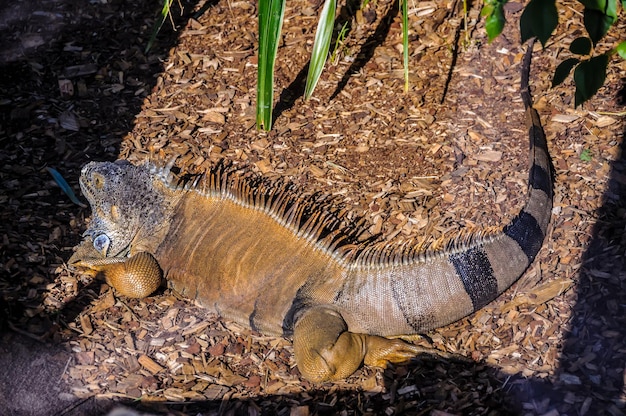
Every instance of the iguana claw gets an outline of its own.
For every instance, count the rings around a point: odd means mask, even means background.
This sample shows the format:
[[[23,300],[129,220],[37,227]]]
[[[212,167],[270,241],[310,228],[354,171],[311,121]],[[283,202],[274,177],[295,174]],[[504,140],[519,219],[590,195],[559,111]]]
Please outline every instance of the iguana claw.
[[[449,357],[450,355],[444,352],[418,346],[408,343],[400,339],[391,339],[375,336],[368,336],[366,342],[367,348],[367,352],[364,358],[364,364],[372,366],[386,368],[389,363],[403,363],[408,361],[417,355],[423,353],[427,353],[431,354],[435,353],[440,356]]]

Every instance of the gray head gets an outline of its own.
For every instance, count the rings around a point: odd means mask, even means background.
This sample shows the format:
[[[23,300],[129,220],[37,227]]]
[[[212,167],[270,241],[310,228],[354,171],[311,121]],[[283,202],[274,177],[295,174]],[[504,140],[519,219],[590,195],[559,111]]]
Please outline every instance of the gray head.
[[[92,211],[92,219],[89,226],[84,235],[91,237],[95,249],[106,257],[119,257],[128,256],[131,244],[139,237],[148,236],[157,229],[161,228],[161,224],[166,220],[167,208],[163,203],[164,198],[163,191],[155,188],[155,184],[158,179],[148,166],[135,166],[124,160],[119,160],[115,162],[92,162],[83,167],[79,181],[83,193],[91,205]]]

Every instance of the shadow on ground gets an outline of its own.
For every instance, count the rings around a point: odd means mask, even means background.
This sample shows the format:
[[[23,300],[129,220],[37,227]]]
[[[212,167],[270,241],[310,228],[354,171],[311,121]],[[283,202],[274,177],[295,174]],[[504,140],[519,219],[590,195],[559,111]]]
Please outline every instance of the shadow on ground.
[[[122,138],[132,128],[134,119],[156,82],[169,48],[175,44],[180,33],[173,30],[170,21],[165,23],[150,53],[144,52],[161,5],[153,0],[142,0],[130,3],[120,0],[89,1],[77,0],[29,0],[0,3],[0,190],[0,367],[0,413],[5,415],[98,414],[102,405],[80,406],[67,392],[60,378],[71,356],[54,336],[59,317],[43,314],[42,295],[46,286],[53,280],[54,270],[66,260],[80,237],[79,222],[82,209],[68,202],[45,169],[52,166],[75,186],[81,167],[91,159],[112,160],[117,158]],[[172,9],[173,22],[180,27],[185,24],[197,0],[174,2]],[[80,300],[62,312],[70,315],[81,309]]]
[[[591,241],[582,259],[582,265],[576,287],[577,299],[563,347],[555,383],[537,379],[519,380],[513,383],[512,395],[527,403],[533,401],[539,405],[539,415],[555,408],[560,414],[621,415],[626,411],[625,383],[626,379],[626,265],[624,254],[626,250],[626,146],[622,137],[620,157],[613,162],[609,185],[603,197],[603,205],[598,212]]]
[[[62,415],[102,414],[116,406],[116,402],[73,398],[60,379],[72,356],[54,335],[58,317],[42,315],[41,296],[54,271],[67,258],[80,237],[79,208],[68,204],[44,169],[52,166],[68,178],[77,178],[80,167],[91,159],[115,160],[123,135],[132,129],[133,120],[155,84],[167,50],[176,43],[179,32],[173,32],[166,23],[153,52],[143,53],[159,6],[151,0],[143,0],[130,6],[122,1],[101,2],[32,0],[0,6],[0,71],[0,142],[3,146],[0,155],[0,325],[0,408],[5,415]],[[316,390],[297,396],[267,396],[246,400],[214,401],[181,405],[124,403],[139,410],[160,413],[168,412],[233,414],[284,413],[288,409],[307,404],[313,414],[383,414],[390,409],[397,414],[423,414],[441,408],[441,403],[454,403],[453,411],[464,414],[541,414],[555,409],[560,414],[622,414],[624,410],[624,381],[626,325],[626,294],[624,281],[626,242],[626,210],[622,201],[626,196],[626,162],[623,153],[613,166],[612,179],[581,272],[578,288],[579,300],[563,350],[557,382],[509,377],[483,364],[421,356],[403,369],[385,372],[386,393]],[[72,317],[82,306],[80,298],[62,313]],[[177,25],[184,25],[194,4],[186,3],[186,14],[177,17]],[[467,388],[479,396],[453,401]],[[358,56],[368,59],[367,50]]]

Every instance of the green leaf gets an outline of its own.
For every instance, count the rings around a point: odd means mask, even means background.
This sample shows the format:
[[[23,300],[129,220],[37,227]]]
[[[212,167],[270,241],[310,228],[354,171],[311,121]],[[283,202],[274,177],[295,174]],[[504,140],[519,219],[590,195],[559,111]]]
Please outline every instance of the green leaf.
[[[501,4],[495,4],[491,14],[488,15],[485,21],[485,27],[488,37],[488,41],[490,42],[498,36],[502,31],[506,22],[504,14],[504,10]]]
[[[163,6],[159,18],[155,22],[150,38],[144,51],[144,53],[148,53],[152,47],[163,24],[167,17],[170,13],[171,4],[173,3],[173,0],[163,0]]]
[[[586,8],[584,10],[583,20],[585,27],[594,45],[596,45],[608,31],[615,21],[615,18],[597,10]]]
[[[348,29],[349,21],[345,21],[336,37],[336,38],[334,47],[329,60],[333,63],[336,63],[339,52],[340,46],[343,45]]]
[[[589,162],[592,160],[593,156],[593,155],[589,149],[583,149],[580,154],[580,157],[581,161],[585,162]]]
[[[598,11],[605,15],[610,17],[614,19],[614,22],[617,18],[617,0],[579,0],[585,7],[587,9]],[[623,5],[625,0],[622,0]]]
[[[587,8],[600,11],[604,11],[605,10],[607,1],[605,0],[580,0],[578,1],[586,7],[584,8]]]
[[[623,41],[616,47],[616,51],[618,54],[622,59],[626,59],[626,41]]]
[[[491,15],[493,12],[494,8],[495,7],[489,4],[485,4],[482,8],[480,14],[481,17],[485,17]]]
[[[404,92],[407,93],[409,89],[409,82],[408,47],[408,7],[407,0],[399,0],[402,10],[402,21],[403,43],[403,59],[404,81]]]
[[[554,0],[531,0],[524,10],[520,19],[520,28],[522,36],[522,43],[535,36],[539,39],[544,47],[558,23],[558,12]]]
[[[592,58],[579,64],[574,71],[574,80],[576,85],[575,100],[575,106],[577,107],[592,97],[604,83],[606,76],[606,71],[609,59],[608,55],[604,54]]]
[[[309,100],[321,75],[330,47],[335,18],[336,4],[336,0],[326,0],[321,12],[316,32],[308,74],[305,89],[305,98]]]
[[[592,47],[592,43],[590,39],[586,37],[581,37],[574,39],[571,43],[569,48],[572,53],[579,55],[588,55],[591,51]]]
[[[571,71],[573,67],[579,63],[579,59],[575,58],[569,58],[559,64],[556,69],[554,75],[552,82],[552,88],[553,88],[561,84],[567,77]]]
[[[617,0],[608,0],[606,9],[604,11],[606,15],[611,17],[613,20],[612,24],[614,24],[617,20],[618,16],[617,9]]]
[[[285,0],[259,0],[259,41],[257,87],[257,104],[256,119],[257,127],[266,130],[271,130],[272,116],[273,90],[274,67],[276,56],[283,20],[285,4]]]
[[[521,43],[524,43],[535,36],[534,32],[532,28],[532,21],[533,17],[528,13],[527,13],[525,8],[520,19],[520,27]]]

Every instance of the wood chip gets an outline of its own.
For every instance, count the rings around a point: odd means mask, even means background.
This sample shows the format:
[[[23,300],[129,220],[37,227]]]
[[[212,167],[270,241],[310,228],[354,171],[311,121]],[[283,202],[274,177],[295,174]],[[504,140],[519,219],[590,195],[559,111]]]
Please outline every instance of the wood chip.
[[[594,124],[598,127],[601,128],[607,127],[616,123],[617,121],[615,118],[607,116],[601,116],[597,120],[596,119]]]
[[[153,374],[156,374],[164,370],[164,367],[161,366],[149,357],[145,355],[140,355],[138,359],[139,364]]]
[[[551,118],[551,122],[552,121],[560,123],[570,123],[579,119],[580,117],[579,115],[569,114],[556,114]]]
[[[502,158],[503,152],[499,151],[491,150],[485,150],[487,151],[482,151],[482,152],[475,156],[476,160],[487,162],[497,162],[501,160]]]

